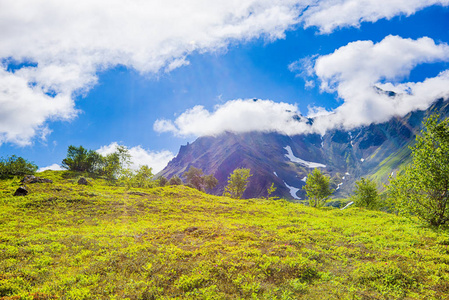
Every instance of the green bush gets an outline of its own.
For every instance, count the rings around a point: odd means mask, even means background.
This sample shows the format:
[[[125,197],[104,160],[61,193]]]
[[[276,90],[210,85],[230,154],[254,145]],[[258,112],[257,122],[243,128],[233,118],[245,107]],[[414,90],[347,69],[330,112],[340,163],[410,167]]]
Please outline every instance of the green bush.
[[[356,187],[354,191],[353,201],[354,201],[356,206],[360,207],[364,207],[370,209],[374,209],[378,206],[379,196],[377,190],[376,185],[372,180],[366,179],[362,177],[360,180],[356,181]]]
[[[229,175],[228,182],[227,186],[225,188],[224,195],[232,198],[239,199],[243,196],[243,194],[247,187],[249,181],[249,177],[253,176],[250,173],[250,169],[242,168],[238,168],[240,169],[236,169]]]
[[[389,194],[395,203],[398,210],[403,213],[416,216],[425,222],[436,227],[447,223],[449,219],[449,118],[439,123],[438,116],[434,115],[424,121],[425,128],[421,131],[421,135],[416,137],[416,143],[412,150],[412,164],[408,167],[394,179],[390,183],[388,187]]]
[[[306,184],[303,188],[306,192],[308,198],[309,206],[316,207],[323,206],[333,191],[330,187],[330,180],[329,176],[323,175],[320,170],[314,168],[314,171],[307,177]]]
[[[32,175],[37,171],[38,167],[34,164],[28,161],[21,157],[17,157],[15,154],[6,158],[0,158],[0,178],[5,178],[15,176]]]

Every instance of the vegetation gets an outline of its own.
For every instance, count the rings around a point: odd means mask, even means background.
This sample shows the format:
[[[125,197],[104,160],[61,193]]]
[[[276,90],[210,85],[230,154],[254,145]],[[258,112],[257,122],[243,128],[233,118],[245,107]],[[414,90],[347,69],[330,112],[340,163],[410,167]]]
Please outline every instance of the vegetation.
[[[272,193],[274,193],[275,192],[277,188],[273,185],[275,184],[273,182],[270,187],[267,190],[267,199],[276,199],[279,197],[271,197]]]
[[[224,196],[228,196],[235,199],[239,199],[242,198],[244,191],[246,190],[249,179],[252,175],[250,173],[250,169],[244,168],[239,168],[232,171],[234,172],[229,175],[227,186],[225,187]]]
[[[0,158],[0,178],[7,178],[13,176],[33,175],[37,171],[38,167],[34,164],[21,157],[13,155],[5,158]]]
[[[168,182],[169,185],[181,185],[183,184],[181,179],[177,176],[176,175],[171,178],[170,179]]]
[[[432,226],[438,226],[448,223],[449,217],[449,118],[439,123],[438,116],[432,116],[425,120],[425,129],[421,132],[421,136],[417,136],[415,145],[412,149],[412,164],[402,173],[392,180],[388,188],[391,197],[395,200],[397,207],[402,213],[414,215]]]
[[[213,189],[219,181],[212,175],[205,175],[202,170],[191,166],[188,171],[183,174],[183,177],[185,177],[188,185],[190,185],[200,191],[204,191],[207,189]]]
[[[312,173],[307,177],[306,184],[303,188],[306,192],[308,199],[309,206],[316,207],[320,207],[324,205],[333,191],[330,187],[330,177],[321,173],[320,169],[314,169]]]
[[[43,183],[29,185],[30,193],[22,197],[11,196],[19,184],[18,179],[0,180],[0,298],[5,299],[447,299],[449,295],[449,233],[444,230],[421,227],[412,219],[376,211],[353,207],[346,210],[318,209],[280,200],[274,201],[263,199],[237,200],[231,198],[208,195],[185,186],[174,186],[128,189],[123,186],[112,186],[102,177],[89,178],[91,185],[85,186],[76,184],[80,173],[47,171],[37,175],[53,180],[53,184]]]
[[[99,168],[102,163],[102,158],[100,154],[92,150],[88,150],[81,146],[77,147],[70,145],[67,151],[67,156],[62,162],[62,167],[68,170],[82,172],[88,172],[93,173]]]
[[[372,210],[379,207],[379,197],[375,184],[364,177],[357,181],[353,198],[357,206],[342,210],[322,207],[331,194],[330,178],[316,169],[309,175],[304,188],[309,198],[309,207],[270,197],[276,190],[273,183],[267,190],[267,199],[240,200],[251,176],[249,169],[237,169],[230,175],[224,197],[208,195],[201,192],[216,185],[217,181],[212,175],[204,175],[200,169],[192,167],[183,175],[191,187],[182,185],[180,177],[153,179],[152,169],[144,165],[136,172],[124,167],[130,159],[125,147],[105,157],[83,148],[70,146],[65,163],[66,168],[77,171],[46,171],[37,175],[53,181],[28,184],[28,196],[13,197],[21,178],[4,176],[0,183],[0,300],[93,299],[449,299],[449,232],[444,225],[448,222],[449,150],[449,119],[439,123],[437,117],[430,117],[425,124],[425,128],[412,150],[413,164],[390,183],[387,197],[408,217]],[[13,156],[1,162],[1,174],[22,175],[36,171],[37,167],[23,159]],[[91,175],[88,185],[77,185],[79,177]],[[419,219],[439,228],[421,226]]]
[[[158,178],[159,186],[163,187],[164,186],[168,184],[168,181],[166,177],[162,176]]]
[[[353,199],[356,206],[360,207],[364,207],[370,209],[374,209],[378,207],[379,197],[376,185],[372,180],[366,179],[362,177],[360,180],[356,181],[356,187],[354,193]]]
[[[111,179],[115,179],[119,178],[124,170],[129,166],[130,160],[130,155],[128,149],[123,146],[118,146],[115,152],[104,156],[93,150],[88,150],[81,146],[77,147],[70,145],[67,152],[67,157],[62,162],[62,167],[70,171],[85,172],[96,174],[101,176],[105,176]]]
[[[124,182],[125,186],[129,188],[133,187],[140,188],[149,188],[154,186],[154,182],[152,180],[153,176],[152,172],[152,168],[151,168],[146,165],[142,165],[139,170],[135,171],[128,169],[123,169],[121,172],[120,182]]]

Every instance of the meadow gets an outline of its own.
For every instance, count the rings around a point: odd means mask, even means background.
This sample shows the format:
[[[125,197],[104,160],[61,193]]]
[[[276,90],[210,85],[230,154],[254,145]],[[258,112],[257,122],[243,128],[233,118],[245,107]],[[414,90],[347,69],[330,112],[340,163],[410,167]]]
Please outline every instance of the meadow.
[[[36,176],[52,179],[53,183],[27,184],[30,192],[27,196],[17,197],[11,196],[20,184],[20,178],[0,180],[0,299],[289,299],[449,299],[449,232],[446,228],[434,229],[421,225],[415,220],[383,212],[352,207],[344,210],[328,208],[313,208],[283,200],[263,199],[240,200],[209,195],[185,186],[171,186],[143,189],[119,187],[101,178],[88,178],[89,185],[78,185],[79,173],[47,171]]]

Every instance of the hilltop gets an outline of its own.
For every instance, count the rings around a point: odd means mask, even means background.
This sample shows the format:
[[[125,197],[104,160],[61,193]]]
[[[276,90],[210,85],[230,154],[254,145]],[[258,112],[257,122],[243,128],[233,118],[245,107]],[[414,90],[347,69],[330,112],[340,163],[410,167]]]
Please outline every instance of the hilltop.
[[[47,171],[36,175],[54,182],[27,184],[30,192],[26,197],[12,197],[20,179],[0,180],[0,299],[241,299],[245,298],[264,299],[443,299],[449,297],[449,235],[447,231],[421,227],[413,220],[382,212],[355,208],[344,209],[316,209],[282,200],[253,199],[239,200],[209,195],[185,186],[171,186],[146,189],[128,189],[113,185],[102,178],[88,178],[89,186],[77,185],[80,173]]]

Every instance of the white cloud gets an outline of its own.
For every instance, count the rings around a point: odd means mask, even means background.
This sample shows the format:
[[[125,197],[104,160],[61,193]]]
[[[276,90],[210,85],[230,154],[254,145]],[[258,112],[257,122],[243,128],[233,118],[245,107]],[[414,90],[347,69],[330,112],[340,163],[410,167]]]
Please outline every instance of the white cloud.
[[[29,144],[31,138],[36,135],[44,136],[50,132],[45,125],[46,120],[71,119],[76,113],[73,101],[69,95],[63,93],[59,94],[55,97],[50,97],[39,87],[30,85],[27,79],[22,76],[20,72],[14,73],[8,72],[4,67],[0,66],[0,144],[4,142],[9,141],[23,146]]]
[[[25,0],[0,0],[0,143],[10,142],[26,146],[36,135],[43,136],[49,133],[48,120],[70,120],[77,115],[74,100],[79,93],[86,93],[97,81],[97,72],[118,65],[123,65],[144,73],[168,72],[178,67],[189,64],[188,57],[192,52],[202,53],[225,48],[231,43],[263,37],[268,41],[284,38],[285,31],[300,23],[306,26],[318,26],[322,32],[330,32],[336,28],[344,26],[355,26],[364,21],[373,22],[380,18],[389,18],[401,14],[409,15],[420,9],[434,4],[447,5],[449,0],[393,0],[389,2],[373,0],[236,0],[222,1],[196,0],[138,1],[114,0],[47,0],[43,1]],[[14,70],[6,68],[12,64],[17,66],[24,62],[32,62],[30,66]],[[311,87],[313,82],[308,80],[307,86]]]
[[[321,90],[329,92],[335,92],[345,102],[333,111],[331,115],[319,117],[315,120],[314,125],[320,132],[336,127],[351,128],[362,125],[387,121],[393,116],[401,116],[418,109],[425,109],[438,98],[447,98],[449,94],[449,70],[444,71],[434,78],[428,78],[421,82],[403,82],[409,76],[411,71],[419,64],[449,61],[449,46],[445,44],[437,44],[431,39],[426,37],[415,40],[402,38],[397,36],[388,36],[383,40],[376,44],[370,41],[357,41],[340,48],[331,54],[317,58],[315,65],[315,72],[321,83]],[[394,97],[388,96],[386,91],[393,91],[398,94]]]
[[[309,105],[308,108],[308,112],[307,117],[310,118],[314,118],[331,115],[334,112],[330,111],[329,111],[322,107],[312,106]]]
[[[162,170],[166,166],[170,160],[174,158],[174,154],[167,150],[155,152],[151,151],[145,149],[140,146],[136,146],[128,149],[131,156],[131,164],[130,168],[135,170],[139,169],[143,165],[147,165],[153,169],[153,173],[155,174]],[[109,145],[101,147],[101,148],[95,151],[103,155],[107,155],[115,152],[117,147],[119,144],[116,142],[114,142]]]
[[[306,28],[312,26],[318,27],[321,33],[330,33],[338,28],[347,27],[358,27],[363,22],[375,22],[381,19],[390,19],[396,16],[401,15],[409,16],[422,9],[434,5],[440,5],[445,6],[449,5],[449,0],[391,0],[387,1],[371,0],[330,0],[326,1],[316,1],[303,13],[302,20]]]
[[[338,49],[334,53],[316,58],[313,71],[320,82],[321,89],[326,92],[335,92],[344,103],[331,112],[319,107],[309,107],[309,116],[314,118],[313,125],[309,125],[306,118],[298,119],[299,111],[296,105],[285,103],[277,103],[270,100],[232,100],[216,107],[211,112],[200,106],[196,106],[180,115],[173,121],[163,119],[155,121],[154,130],[161,132],[170,132],[182,136],[193,136],[216,135],[226,131],[237,132],[261,131],[266,132],[274,131],[290,135],[313,132],[323,134],[326,130],[336,128],[350,129],[363,125],[384,122],[397,115],[402,116],[414,110],[425,109],[437,99],[449,97],[449,70],[444,71],[434,78],[428,78],[421,82],[403,82],[418,64],[449,61],[449,46],[445,44],[436,44],[431,38],[423,38],[416,40],[406,39],[396,36],[389,36],[375,45],[372,41],[356,41]],[[394,97],[388,95],[388,90],[397,93]]]
[[[180,136],[195,136],[216,135],[228,131],[238,133],[252,131],[263,131],[267,132],[274,131],[290,134],[307,131],[310,127],[303,121],[297,121],[299,111],[296,105],[285,103],[277,103],[270,100],[254,100],[250,99],[244,100],[239,99],[226,102],[222,105],[215,106],[214,111],[210,112],[202,106],[196,106],[180,115],[173,121],[163,119],[155,121],[154,130],[158,132],[171,132]]]
[[[39,168],[37,172],[42,172],[48,170],[52,170],[57,171],[66,170],[64,169],[59,165],[57,164],[52,164],[52,165],[40,168]]]
[[[225,48],[231,41],[244,41],[261,37],[271,40],[283,38],[285,30],[298,22],[299,8],[295,0],[237,0],[212,2],[205,0],[132,1],[118,0],[48,0],[44,1],[22,0],[0,0],[0,108],[0,143],[10,142],[22,145],[28,145],[33,137],[44,132],[49,120],[68,120],[77,115],[74,103],[75,96],[88,91],[97,81],[96,72],[121,64],[143,73],[166,72],[188,64],[187,55],[193,52],[205,52]],[[24,62],[32,62],[29,66],[13,70],[5,68],[12,64],[17,66]]]

